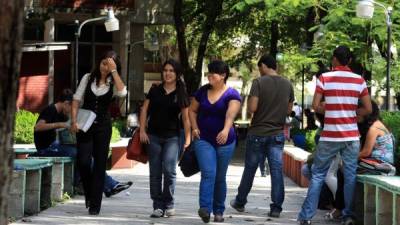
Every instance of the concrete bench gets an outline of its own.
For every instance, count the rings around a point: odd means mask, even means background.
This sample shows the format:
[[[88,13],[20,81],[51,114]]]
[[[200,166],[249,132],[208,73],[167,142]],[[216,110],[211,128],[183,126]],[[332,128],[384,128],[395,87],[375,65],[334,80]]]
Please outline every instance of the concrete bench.
[[[37,151],[34,145],[32,144],[14,144],[13,147],[13,149],[15,156],[16,159],[23,159],[27,158],[29,154],[33,154],[37,152]]]
[[[53,164],[51,197],[53,200],[60,201],[63,199],[63,194],[67,193],[71,196],[73,195],[73,191],[74,169],[74,161],[72,157],[30,157],[27,159],[43,159],[50,160]]]
[[[13,179],[9,197],[9,209],[8,209],[10,217],[19,218],[23,215],[30,215],[38,213],[42,209],[47,208],[51,206],[51,194],[52,172],[52,166],[53,164],[51,160],[41,159],[16,159],[14,162],[14,168]]]
[[[290,178],[297,184],[302,187],[307,187],[308,185],[308,179],[301,174],[301,169],[304,163],[306,163],[308,157],[311,153],[308,152],[300,148],[290,145],[285,145],[284,147],[283,158],[283,170],[284,174]]]
[[[121,140],[115,143],[110,143],[110,148],[112,149],[111,160],[111,169],[118,169],[133,168],[137,163],[136,161],[127,159],[126,156],[127,151],[126,149],[130,138],[122,138]]]
[[[357,175],[357,186],[355,204],[357,216],[359,220],[357,224],[374,225],[400,225],[400,177],[396,176],[363,175]]]

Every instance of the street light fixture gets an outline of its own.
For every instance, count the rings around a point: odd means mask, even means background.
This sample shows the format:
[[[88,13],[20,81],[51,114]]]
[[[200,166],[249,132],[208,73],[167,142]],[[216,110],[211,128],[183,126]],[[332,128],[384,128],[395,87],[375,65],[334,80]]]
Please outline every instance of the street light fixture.
[[[356,13],[357,17],[368,19],[370,19],[373,17],[374,9],[374,5],[377,5],[383,8],[386,16],[387,34],[387,45],[386,64],[387,62],[386,69],[386,97],[385,102],[386,106],[386,110],[390,110],[390,71],[391,49],[391,29],[392,23],[391,21],[392,7],[386,7],[382,4],[376,1],[372,0],[362,0],[360,1],[359,1],[356,7]]]
[[[74,20],[77,28],[75,34],[75,70],[74,74],[75,84],[75,88],[77,87],[78,83],[78,66],[79,38],[81,34],[82,27],[86,24],[90,22],[105,20],[104,24],[107,32],[110,32],[119,30],[119,22],[117,18],[115,17],[114,12],[112,8],[109,8],[107,12],[107,16],[105,16],[94,18],[88,19],[84,21],[83,21],[80,25],[78,20]]]

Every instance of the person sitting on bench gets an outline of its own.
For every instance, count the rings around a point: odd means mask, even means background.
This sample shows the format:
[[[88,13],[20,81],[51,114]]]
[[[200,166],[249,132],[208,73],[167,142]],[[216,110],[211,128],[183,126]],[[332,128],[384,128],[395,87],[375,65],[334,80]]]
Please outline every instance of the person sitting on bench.
[[[38,152],[30,156],[47,157],[71,157],[75,159],[77,154],[77,147],[73,144],[64,144],[57,140],[57,135],[56,130],[64,128],[69,128],[68,117],[70,116],[73,93],[70,89],[64,89],[58,101],[49,105],[41,111],[34,128],[34,141],[37,151]],[[115,180],[106,173],[104,188],[104,193],[107,198],[129,188],[132,184],[132,181],[124,182],[120,182]],[[76,181],[78,180],[78,173],[75,173]],[[78,181],[74,184],[77,185]]]

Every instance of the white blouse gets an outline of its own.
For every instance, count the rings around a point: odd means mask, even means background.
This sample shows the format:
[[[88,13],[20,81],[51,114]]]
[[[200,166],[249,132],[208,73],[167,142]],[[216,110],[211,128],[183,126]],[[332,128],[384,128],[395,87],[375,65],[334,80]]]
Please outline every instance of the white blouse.
[[[84,94],[85,91],[89,81],[90,75],[88,72],[87,74],[85,74],[81,80],[79,85],[72,99],[82,102]],[[110,89],[111,77],[108,77],[107,80],[106,84],[102,84],[99,86],[96,85],[96,79],[92,82],[90,87],[92,91],[96,96],[100,96],[106,94],[109,90]],[[127,94],[127,90],[125,85],[124,88],[120,91],[116,91],[114,92],[116,96],[121,97],[125,97]]]

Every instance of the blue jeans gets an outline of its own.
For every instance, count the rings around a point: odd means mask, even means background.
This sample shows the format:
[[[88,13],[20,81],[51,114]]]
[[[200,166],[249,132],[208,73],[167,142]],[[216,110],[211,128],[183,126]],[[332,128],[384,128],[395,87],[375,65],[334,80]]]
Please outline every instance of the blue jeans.
[[[261,160],[267,157],[270,170],[271,180],[271,198],[272,202],[270,206],[271,211],[276,211],[281,212],[284,199],[284,185],[282,167],[282,159],[285,137],[283,133],[269,136],[264,136],[248,135],[246,139],[246,145],[245,166],[241,181],[238,189],[238,193],[236,197],[236,204],[243,206],[247,203],[247,197],[252,187],[255,174]]]
[[[38,152],[33,156],[46,157],[71,157],[75,159],[77,154],[77,149],[75,146],[71,145],[61,145],[58,141],[54,141],[48,148],[38,150]]]
[[[61,145],[58,141],[54,141],[48,148],[39,150],[38,151],[34,156],[45,157],[71,157],[75,159],[76,157],[77,152],[77,148],[75,146],[71,145]],[[110,176],[106,173],[105,176],[104,192],[110,192],[119,182],[115,180]],[[77,169],[74,169],[75,173],[74,183],[77,184],[79,181],[79,174]],[[93,166],[93,161],[92,163],[92,168]]]
[[[193,141],[196,155],[201,173],[201,177],[199,195],[200,208],[207,208],[208,212],[223,215],[225,208],[225,202],[227,190],[226,177],[227,170],[235,149],[235,140],[233,143],[223,146],[215,147],[208,142],[202,139]]]
[[[153,209],[162,209],[162,210],[174,208],[174,193],[176,181],[176,167],[179,150],[179,140],[178,135],[170,138],[164,138],[153,135],[149,135],[150,143],[146,147],[149,157],[150,181],[150,194],[153,201]]]
[[[345,206],[342,212],[343,218],[352,216],[352,206],[356,180],[356,173],[358,156],[360,144],[359,141],[333,142],[323,141],[319,141],[314,159],[314,163],[311,169],[312,175],[308,190],[307,196],[303,203],[301,211],[298,216],[298,220],[310,220],[315,214],[317,209],[319,197],[322,185],[323,184],[327,173],[332,161],[336,156],[339,151],[342,157],[344,177],[344,192]]]

